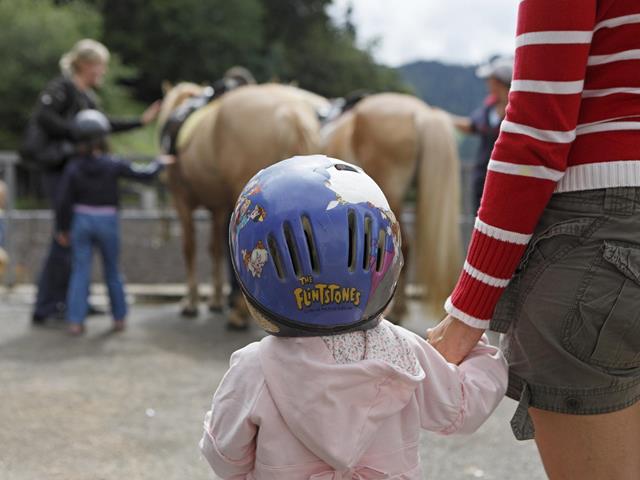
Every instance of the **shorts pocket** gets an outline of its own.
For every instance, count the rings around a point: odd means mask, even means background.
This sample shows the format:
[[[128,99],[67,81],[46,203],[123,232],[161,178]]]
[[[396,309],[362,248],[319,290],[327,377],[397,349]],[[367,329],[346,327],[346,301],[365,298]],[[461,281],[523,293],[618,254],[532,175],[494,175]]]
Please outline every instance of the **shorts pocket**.
[[[590,237],[591,233],[603,223],[603,219],[599,217],[594,218],[586,217],[581,218],[573,218],[553,224],[549,227],[533,237],[528,246],[517,268],[518,272],[541,263],[549,263],[558,261],[573,250],[577,246]]]
[[[567,350],[580,359],[590,364],[611,369],[628,369],[640,366],[640,246],[615,243],[605,241],[587,272],[578,291],[577,305],[568,314],[565,324],[563,344]]]
[[[533,237],[521,259],[515,273],[497,305],[490,326],[491,330],[505,334],[518,317],[528,295],[548,266],[558,262],[568,255],[586,239],[602,222],[601,218],[585,217],[583,218],[571,218],[567,220],[555,223],[542,230]]]

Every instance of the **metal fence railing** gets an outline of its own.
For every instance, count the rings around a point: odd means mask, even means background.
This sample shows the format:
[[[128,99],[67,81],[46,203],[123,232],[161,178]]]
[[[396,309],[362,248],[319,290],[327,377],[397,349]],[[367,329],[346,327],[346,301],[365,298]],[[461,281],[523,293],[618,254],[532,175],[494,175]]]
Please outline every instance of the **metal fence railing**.
[[[10,287],[14,285],[15,281],[15,258],[13,245],[12,222],[15,209],[16,175],[16,167],[19,157],[16,152],[6,151],[0,151],[0,171],[2,174],[2,178],[6,186],[6,196],[4,210],[0,220],[3,224],[2,228],[3,232],[2,236],[5,250],[7,251],[9,259],[7,267],[5,271],[4,280],[5,286]]]
[[[51,220],[53,213],[47,210],[16,210],[17,175],[18,153],[10,151],[0,151],[0,179],[4,180],[7,189],[6,202],[3,213],[0,209],[0,222],[4,222],[4,248],[7,252],[9,260],[2,282],[6,287],[13,287],[17,280],[16,276],[18,231],[16,229],[20,223],[26,220],[40,219]],[[158,194],[147,190],[151,187],[144,187],[144,189],[131,191],[139,195],[141,208],[124,211],[122,219],[141,220],[176,221],[175,213],[165,208],[158,208],[157,197],[149,201],[147,194]],[[474,213],[471,204],[470,191],[471,167],[467,162],[463,162],[461,167],[462,201],[459,222],[463,240],[466,246],[473,227]],[[402,220],[406,225],[408,232],[413,231],[413,225],[415,221],[415,214],[413,208],[406,208],[402,216]],[[198,211],[194,218],[199,222],[207,222],[209,217],[204,211]],[[146,161],[149,157],[133,156],[126,157],[133,161]]]

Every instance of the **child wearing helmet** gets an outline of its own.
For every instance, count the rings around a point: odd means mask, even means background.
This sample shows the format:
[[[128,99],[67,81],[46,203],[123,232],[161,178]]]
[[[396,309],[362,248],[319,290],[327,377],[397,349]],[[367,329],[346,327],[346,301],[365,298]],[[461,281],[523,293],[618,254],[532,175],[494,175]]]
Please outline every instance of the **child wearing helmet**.
[[[475,431],[493,411],[506,391],[507,369],[500,350],[481,341],[460,366],[447,363],[424,339],[382,318],[392,299],[403,263],[399,225],[382,191],[362,169],[339,160],[317,155],[287,159],[259,172],[242,191],[230,223],[230,244],[233,267],[253,318],[270,335],[232,354],[229,369],[214,395],[211,409],[206,415],[200,448],[216,474],[225,479],[380,479],[385,478],[422,479],[418,442],[421,428],[445,434]]]
[[[161,156],[145,168],[136,167],[123,160],[106,153],[106,139],[111,129],[109,120],[99,110],[81,110],[73,120],[74,137],[78,139],[77,154],[66,166],[62,178],[56,208],[56,240],[63,246],[71,246],[72,260],[72,270],[67,296],[67,317],[69,334],[77,335],[84,332],[84,323],[88,308],[88,297],[91,274],[92,246],[97,246],[102,256],[105,281],[108,289],[115,331],[124,330],[127,309],[123,286],[118,267],[119,245],[118,208],[119,200],[118,179],[126,178],[142,181],[153,179],[165,165],[173,162],[173,156]]]

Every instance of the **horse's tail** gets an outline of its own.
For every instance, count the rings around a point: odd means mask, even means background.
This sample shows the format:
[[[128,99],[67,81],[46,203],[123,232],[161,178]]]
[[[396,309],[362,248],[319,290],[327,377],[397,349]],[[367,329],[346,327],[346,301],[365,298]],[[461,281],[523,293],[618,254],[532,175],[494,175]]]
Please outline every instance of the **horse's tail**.
[[[462,249],[459,224],[460,206],[460,180],[459,159],[452,124],[447,114],[441,111],[428,108],[423,108],[416,114],[416,124],[419,141],[418,158],[418,195],[415,225],[416,233],[416,263],[418,280],[426,289],[426,302],[435,311],[442,312],[443,303],[455,285],[461,264]]]
[[[280,122],[281,128],[279,128],[280,136],[280,140],[288,156],[310,154],[320,152],[320,143],[319,124],[314,114],[305,105],[296,105],[281,106],[278,116]]]

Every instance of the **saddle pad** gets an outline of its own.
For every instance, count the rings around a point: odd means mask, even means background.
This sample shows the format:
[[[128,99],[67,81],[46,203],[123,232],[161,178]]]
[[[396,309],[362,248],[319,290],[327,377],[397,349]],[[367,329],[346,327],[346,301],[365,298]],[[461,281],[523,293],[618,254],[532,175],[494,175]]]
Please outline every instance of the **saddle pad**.
[[[219,99],[212,102],[197,110],[190,115],[188,117],[180,128],[177,138],[176,147],[178,151],[186,147],[200,122],[205,116],[211,114],[215,115],[215,111],[219,108]]]

